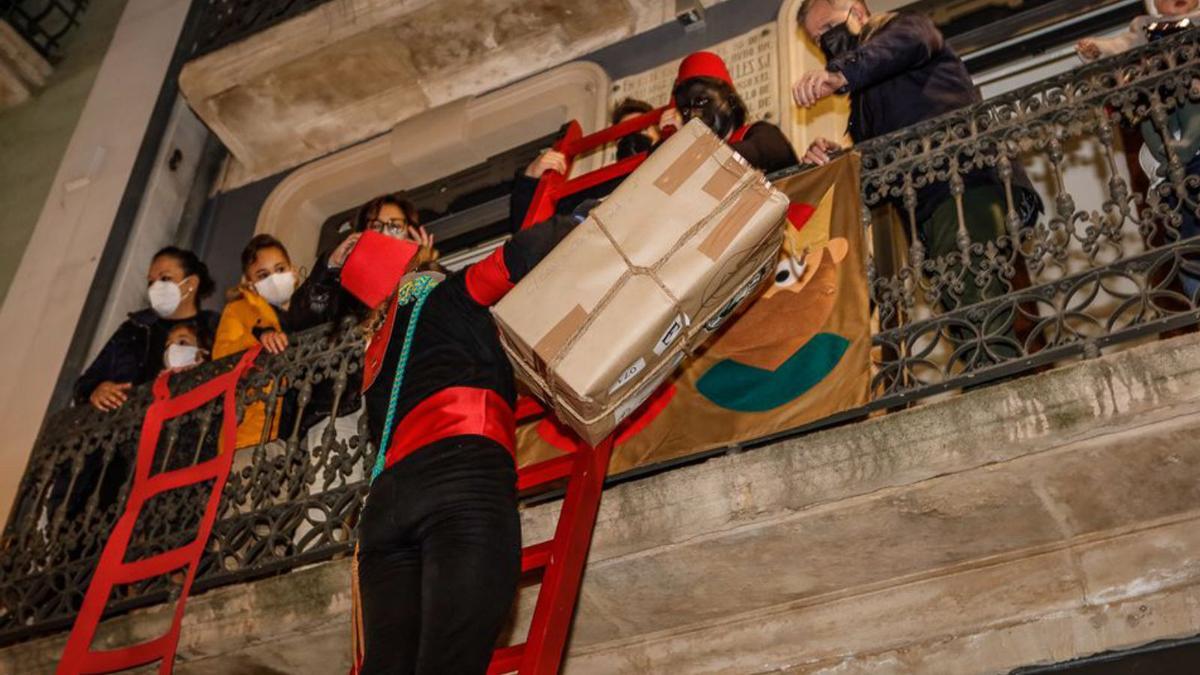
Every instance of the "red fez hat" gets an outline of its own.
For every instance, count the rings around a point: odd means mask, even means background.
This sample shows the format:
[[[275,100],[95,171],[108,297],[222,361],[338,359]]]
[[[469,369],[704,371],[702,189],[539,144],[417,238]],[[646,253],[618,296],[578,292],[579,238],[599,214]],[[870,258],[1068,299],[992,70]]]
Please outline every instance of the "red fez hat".
[[[363,233],[345,262],[340,277],[342,286],[372,310],[387,300],[407,272],[419,249],[415,243],[394,238],[377,232],[369,231]]]
[[[675,82],[676,87],[688,80],[698,77],[707,77],[722,81],[733,88],[734,84],[726,65],[722,58],[713,52],[705,51],[698,51],[689,55],[681,62],[677,78]]]

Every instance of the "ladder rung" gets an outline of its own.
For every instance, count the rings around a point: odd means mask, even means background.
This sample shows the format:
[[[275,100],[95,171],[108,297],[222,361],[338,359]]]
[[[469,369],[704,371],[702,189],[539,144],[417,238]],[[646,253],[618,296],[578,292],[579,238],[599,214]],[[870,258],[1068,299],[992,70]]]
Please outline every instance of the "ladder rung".
[[[488,675],[500,675],[506,673],[516,672],[520,666],[525,652],[525,643],[502,648],[495,650],[492,660],[487,671]]]
[[[576,458],[574,454],[568,454],[538,463],[522,469],[518,473],[518,490],[521,491],[540,486],[569,476]]]
[[[542,543],[525,547],[522,552],[522,573],[527,573],[533,570],[539,569],[548,565],[550,561],[554,541],[550,540]]]
[[[187,566],[194,561],[195,554],[192,543],[181,547],[146,558],[129,563],[123,563],[114,571],[113,578],[115,583],[126,584],[134,583],[172,572]]]

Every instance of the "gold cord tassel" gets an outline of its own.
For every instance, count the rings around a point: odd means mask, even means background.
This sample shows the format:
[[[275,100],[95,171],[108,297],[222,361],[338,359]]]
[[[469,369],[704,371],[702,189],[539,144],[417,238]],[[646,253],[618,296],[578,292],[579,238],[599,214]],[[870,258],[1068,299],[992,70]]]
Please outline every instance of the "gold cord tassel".
[[[351,591],[352,609],[351,624],[352,652],[353,664],[351,674],[356,675],[360,672],[365,656],[365,651],[361,591],[359,581],[359,553],[358,544],[356,543],[352,564]]]

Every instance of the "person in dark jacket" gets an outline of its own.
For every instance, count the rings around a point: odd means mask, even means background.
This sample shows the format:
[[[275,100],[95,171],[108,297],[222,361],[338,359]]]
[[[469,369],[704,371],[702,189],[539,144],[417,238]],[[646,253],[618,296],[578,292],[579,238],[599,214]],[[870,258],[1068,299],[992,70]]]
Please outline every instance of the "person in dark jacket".
[[[888,13],[873,15],[862,0],[804,0],[797,16],[801,28],[826,56],[826,67],[805,72],[793,86],[795,103],[806,108],[835,93],[851,95],[849,136],[857,144],[983,101],[962,62],[929,18],[911,13]],[[1006,220],[1009,209],[1003,183],[995,169],[980,169],[964,175],[963,212],[969,240],[978,243],[993,242],[1007,234]],[[914,217],[918,232],[932,256],[943,257],[958,251],[958,212],[948,182],[936,182],[918,189]],[[1013,207],[1022,226],[1032,225],[1041,209],[1041,202],[1020,166],[1013,166]],[[948,310],[1002,294],[1003,282],[996,277],[987,288],[980,288],[970,273],[962,275],[966,288],[958,299],[942,298]],[[842,145],[821,137],[811,144],[803,160],[811,164],[825,164]]]
[[[89,404],[102,411],[114,411],[124,404],[132,388],[154,379],[163,368],[168,333],[181,322],[198,322],[209,335],[215,333],[219,318],[216,313],[202,309],[201,302],[213,292],[215,285],[205,264],[191,251],[169,246],[157,252],[153,258],[147,275],[149,308],[129,315],[128,319],[120,326],[75,384],[74,400],[77,405]]]

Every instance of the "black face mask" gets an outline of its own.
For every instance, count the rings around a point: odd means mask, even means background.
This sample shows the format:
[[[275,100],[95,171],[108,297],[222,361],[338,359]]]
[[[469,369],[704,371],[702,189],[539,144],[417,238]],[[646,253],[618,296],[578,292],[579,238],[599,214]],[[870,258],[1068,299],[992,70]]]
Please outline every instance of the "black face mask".
[[[723,139],[733,131],[734,117],[732,105],[720,92],[700,83],[689,85],[678,93],[675,100],[678,109],[685,123],[699,117],[718,137]]]
[[[832,60],[857,48],[860,42],[860,36],[855,34],[849,29],[849,16],[847,20],[828,30],[819,38],[819,45],[827,60]]]
[[[634,133],[621,138],[618,142],[617,147],[617,159],[622,160],[635,155],[650,151],[653,146],[653,139],[642,133]]]

